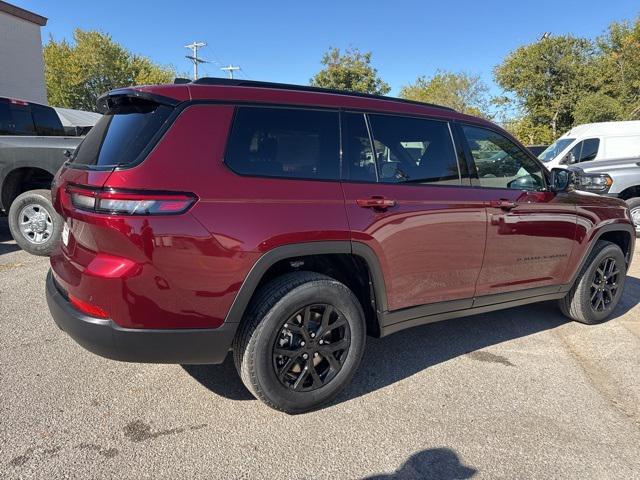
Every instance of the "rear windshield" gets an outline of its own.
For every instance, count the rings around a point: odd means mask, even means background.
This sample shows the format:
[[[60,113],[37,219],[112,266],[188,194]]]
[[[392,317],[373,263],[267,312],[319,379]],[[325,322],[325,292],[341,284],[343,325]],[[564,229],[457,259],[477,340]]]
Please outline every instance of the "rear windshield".
[[[172,107],[167,106],[147,101],[137,100],[133,102],[108,110],[90,131],[75,151],[72,161],[73,164],[104,167],[129,165],[135,162],[170,115]]]

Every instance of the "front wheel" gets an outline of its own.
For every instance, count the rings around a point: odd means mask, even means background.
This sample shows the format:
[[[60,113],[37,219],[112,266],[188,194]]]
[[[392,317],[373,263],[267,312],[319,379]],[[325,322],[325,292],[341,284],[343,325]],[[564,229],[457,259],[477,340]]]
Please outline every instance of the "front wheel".
[[[586,261],[573,286],[565,298],[561,299],[559,303],[562,312],[568,317],[579,322],[587,324],[594,324],[599,323],[606,319],[616,307],[622,295],[626,277],[626,262],[624,254],[618,245],[607,241],[600,240],[596,244]]]
[[[274,409],[293,414],[312,410],[331,400],[352,378],[361,360],[364,349],[366,331],[363,311],[356,297],[345,285],[327,276],[310,272],[293,272],[276,278],[260,289],[250,307],[233,345],[235,364],[246,387],[259,399]]]
[[[640,237],[640,197],[635,197],[637,198],[632,198],[626,201],[627,204],[630,210],[632,219],[637,237]]]
[[[33,190],[22,193],[12,202],[9,212],[9,227],[14,240],[22,249],[31,254],[41,256],[49,256],[59,241],[62,228],[62,219],[55,211],[52,205],[50,192],[46,190]]]

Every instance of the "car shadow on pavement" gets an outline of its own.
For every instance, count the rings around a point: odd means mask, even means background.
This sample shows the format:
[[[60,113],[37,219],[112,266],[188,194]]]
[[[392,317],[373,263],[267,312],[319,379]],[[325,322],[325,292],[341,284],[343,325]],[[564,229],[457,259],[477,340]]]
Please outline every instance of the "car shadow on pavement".
[[[365,477],[364,480],[409,480],[418,479],[441,480],[466,479],[472,478],[478,471],[473,468],[462,464],[457,454],[452,450],[448,448],[436,448],[424,450],[412,455],[398,470],[390,474],[377,474]]]
[[[405,330],[381,339],[368,338],[364,356],[361,365],[352,382],[328,407],[372,392],[400,381],[428,368],[457,357],[479,351],[491,346],[552,329],[569,322],[560,312],[555,302],[545,302],[525,306],[438,322]],[[232,356],[228,355],[224,363],[219,365],[182,366],[186,371],[202,385],[218,395],[235,400],[248,400],[253,398],[243,385],[233,364]],[[640,279],[628,276],[623,297],[611,316],[610,321],[620,317],[640,302]],[[474,355],[476,359],[512,366],[516,363],[506,357],[487,352],[483,355]]]
[[[246,388],[242,382],[237,372],[234,364],[232,355],[228,354],[224,362],[219,365],[182,365],[182,367],[189,375],[203,386],[216,394],[232,400],[253,400],[254,398]]]
[[[9,229],[7,217],[0,216],[0,255],[1,255],[15,251],[20,250],[20,247],[14,242]]]

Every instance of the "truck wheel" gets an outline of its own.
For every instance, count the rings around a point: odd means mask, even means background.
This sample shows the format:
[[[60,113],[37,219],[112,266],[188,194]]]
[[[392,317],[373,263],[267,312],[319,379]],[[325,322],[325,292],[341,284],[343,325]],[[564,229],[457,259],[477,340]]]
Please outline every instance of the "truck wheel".
[[[627,200],[626,202],[631,212],[631,216],[633,221],[637,237],[640,237],[640,197],[636,197]]]
[[[314,409],[331,400],[352,378],[361,360],[364,349],[366,332],[363,312],[358,300],[345,285],[327,276],[311,272],[294,272],[277,277],[260,289],[249,308],[233,344],[234,360],[243,382],[253,395],[272,408],[292,414],[300,413]]]
[[[599,240],[584,265],[573,286],[566,296],[558,302],[564,315],[576,321],[587,324],[594,324],[599,323],[606,319],[615,308],[621,298],[626,278],[626,261],[623,253],[619,246],[611,242]]]
[[[51,193],[47,190],[33,190],[22,193],[14,200],[10,208],[8,222],[12,236],[19,246],[28,253],[41,256],[48,256],[59,242],[62,226],[62,219],[55,211],[51,202]]]

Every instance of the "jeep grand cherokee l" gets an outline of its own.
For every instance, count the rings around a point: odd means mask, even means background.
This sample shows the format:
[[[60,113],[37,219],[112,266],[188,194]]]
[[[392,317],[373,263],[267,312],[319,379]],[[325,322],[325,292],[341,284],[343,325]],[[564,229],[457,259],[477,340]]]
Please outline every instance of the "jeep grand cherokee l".
[[[307,411],[328,401],[351,380],[362,357],[366,335],[384,336],[412,326],[545,300],[556,300],[567,317],[586,323],[599,323],[610,314],[620,299],[636,239],[627,206],[620,200],[574,191],[568,170],[548,172],[537,159],[507,133],[492,123],[442,107],[388,98],[303,87],[236,80],[202,79],[189,84],[141,87],[111,91],[101,101],[105,114],[53,180],[54,206],[64,220],[63,241],[53,254],[46,286],[49,307],[56,323],[83,347],[105,357],[125,361],[175,363],[222,363],[230,349],[245,386],[270,407],[292,413]]]

